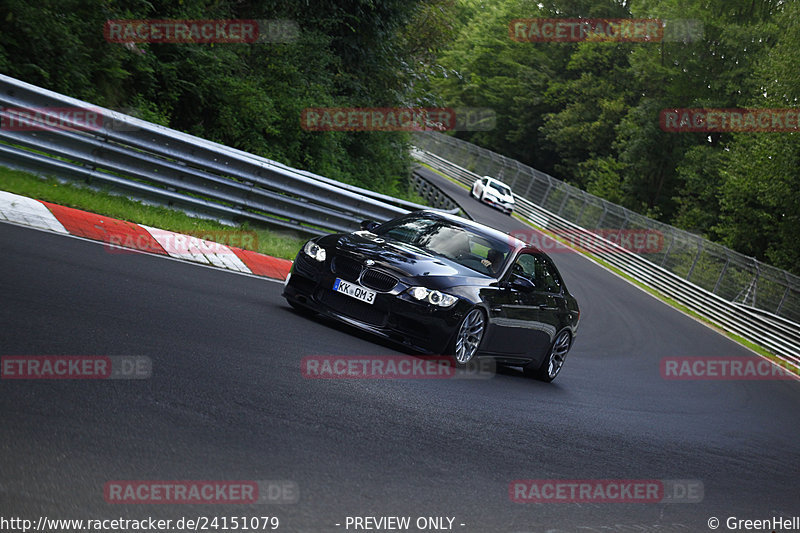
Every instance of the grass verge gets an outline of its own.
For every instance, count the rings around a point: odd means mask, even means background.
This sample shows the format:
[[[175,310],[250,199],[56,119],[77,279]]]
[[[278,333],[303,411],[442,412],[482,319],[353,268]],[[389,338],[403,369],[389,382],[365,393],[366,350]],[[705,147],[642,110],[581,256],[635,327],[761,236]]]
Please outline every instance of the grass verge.
[[[253,227],[246,223],[239,226],[230,226],[214,221],[190,216],[182,212],[163,207],[147,205],[135,200],[113,194],[107,191],[97,191],[78,184],[66,183],[51,177],[43,177],[20,171],[0,167],[0,190],[83,210],[135,223],[142,224],[180,233],[199,236],[211,234],[227,235],[225,232],[255,232],[256,239],[242,239],[238,242],[232,238],[230,244],[280,258],[293,259],[306,240],[300,235]]]

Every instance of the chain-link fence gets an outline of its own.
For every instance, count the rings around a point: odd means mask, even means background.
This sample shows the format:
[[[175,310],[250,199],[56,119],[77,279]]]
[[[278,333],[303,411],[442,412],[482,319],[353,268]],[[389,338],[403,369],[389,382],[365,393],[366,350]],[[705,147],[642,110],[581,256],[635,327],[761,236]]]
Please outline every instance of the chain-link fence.
[[[663,234],[663,245],[659,250],[649,249],[643,250],[640,255],[650,261],[730,301],[737,302],[784,317],[795,322],[800,322],[800,277],[763,263],[696,235],[649,218],[590,194],[553,177],[514,160],[462,140],[436,132],[419,132],[414,135],[414,144],[420,149],[428,151],[477,174],[495,177],[507,183],[516,194],[584,228],[591,230],[654,230]]]

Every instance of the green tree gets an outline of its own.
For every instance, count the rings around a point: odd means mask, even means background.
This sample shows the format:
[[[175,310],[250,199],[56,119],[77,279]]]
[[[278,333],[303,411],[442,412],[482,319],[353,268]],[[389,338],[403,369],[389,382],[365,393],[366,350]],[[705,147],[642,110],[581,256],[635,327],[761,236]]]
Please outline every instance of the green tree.
[[[540,132],[545,141],[552,146],[552,151],[559,155],[559,162],[554,167],[558,175],[584,188],[589,180],[581,163],[615,155],[612,146],[616,137],[616,127],[629,108],[632,98],[627,59],[632,45],[609,42],[585,42],[577,45],[564,72],[565,79],[551,82],[545,95],[546,101],[559,112],[546,114]]]
[[[797,199],[797,192],[800,188],[800,132],[761,133],[736,133],[722,169],[723,184],[721,188],[722,217],[716,229],[729,246],[800,275],[800,252],[796,244],[800,238],[800,203]],[[778,26],[778,42],[755,72],[754,77],[759,86],[758,96],[752,97],[748,103],[753,108],[797,108],[800,97],[800,71],[797,67],[800,56],[800,3],[787,3],[775,19]]]

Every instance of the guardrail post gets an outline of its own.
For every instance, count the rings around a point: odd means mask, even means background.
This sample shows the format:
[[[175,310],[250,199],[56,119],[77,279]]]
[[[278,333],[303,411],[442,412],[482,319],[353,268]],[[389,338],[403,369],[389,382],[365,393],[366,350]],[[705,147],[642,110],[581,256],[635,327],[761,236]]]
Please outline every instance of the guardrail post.
[[[603,210],[603,212],[600,217],[595,226],[595,229],[598,229],[602,227],[602,224],[608,212],[607,206],[606,205],[604,200],[602,204]]]
[[[553,183],[549,180],[547,180],[547,188],[541,200],[540,199],[539,205],[544,206],[547,199],[550,193],[553,188]],[[535,174],[534,175],[534,179],[536,179]]]
[[[521,169],[520,163],[518,161],[514,160],[516,164],[516,173],[514,176],[511,184],[509,184],[511,187],[513,192],[514,184],[516,183],[520,173]]]
[[[570,197],[570,193],[568,189],[565,189],[565,194],[564,199],[563,199],[558,212],[557,213],[558,216],[561,216],[566,204],[566,203]]]
[[[660,264],[661,267],[664,267],[672,247],[676,239],[675,236],[674,232],[670,232],[671,238],[670,243],[664,255]]]
[[[626,209],[622,211],[623,216],[624,214],[624,219],[620,227],[620,231],[626,228],[629,222],[629,218],[627,213],[627,209]]]
[[[583,198],[584,202],[583,203],[580,210],[575,222],[578,223],[582,218],[583,213],[588,202],[588,198],[584,193]]]
[[[787,278],[787,285],[780,301],[775,312],[776,315],[779,315],[780,312],[784,302],[785,301],[790,289],[789,285],[789,281]]]
[[[702,241],[698,241],[698,249],[697,253],[694,258],[693,262],[688,273],[685,280],[689,281],[703,249],[703,245]]]
[[[726,262],[716,282],[713,290],[711,291],[715,294],[717,294],[718,288],[725,274],[730,261],[730,258],[726,256]]]

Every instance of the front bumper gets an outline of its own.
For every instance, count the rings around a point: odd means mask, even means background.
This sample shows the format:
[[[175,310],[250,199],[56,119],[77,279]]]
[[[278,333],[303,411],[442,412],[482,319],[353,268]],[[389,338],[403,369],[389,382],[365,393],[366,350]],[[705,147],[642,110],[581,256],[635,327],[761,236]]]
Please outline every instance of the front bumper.
[[[514,204],[510,204],[505,202],[500,201],[490,197],[486,197],[483,201],[487,204],[497,208],[503,211],[507,214],[511,214],[514,208]]]
[[[445,354],[449,344],[463,316],[471,306],[461,299],[450,308],[440,308],[427,303],[418,302],[403,294],[411,285],[401,279],[390,291],[377,292],[374,303],[368,304],[333,290],[334,281],[338,276],[332,272],[330,267],[331,257],[322,262],[316,262],[301,251],[294,262],[283,292],[284,298],[326,316],[392,340],[419,351],[431,354]],[[352,283],[356,280],[346,279]]]

